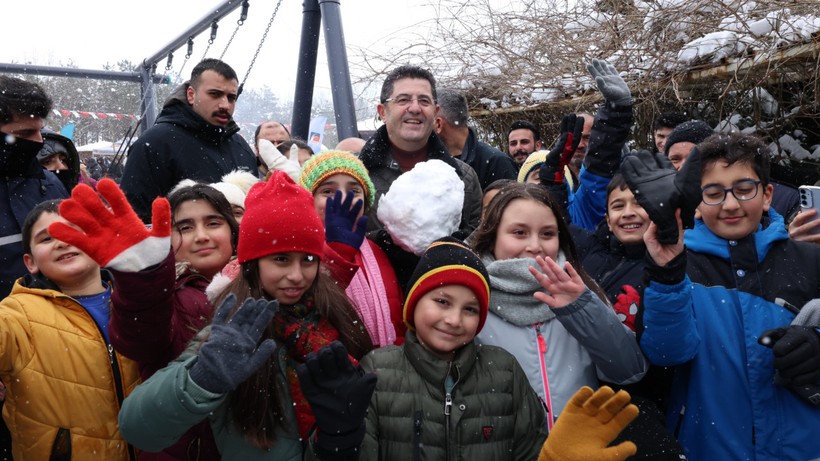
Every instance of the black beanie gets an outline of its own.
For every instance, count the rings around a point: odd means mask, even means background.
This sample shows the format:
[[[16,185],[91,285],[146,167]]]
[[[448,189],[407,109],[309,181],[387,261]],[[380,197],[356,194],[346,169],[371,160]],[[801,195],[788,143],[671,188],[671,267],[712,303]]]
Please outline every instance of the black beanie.
[[[490,295],[489,276],[483,263],[475,252],[468,247],[461,241],[451,237],[444,237],[433,242],[422,255],[408,284],[409,289],[403,310],[403,316],[404,322],[411,331],[415,331],[414,318],[414,312],[416,305],[421,297],[428,292],[438,287],[452,284],[465,286],[472,290],[479,302],[480,307],[478,333],[482,328],[487,316]]]
[[[672,145],[681,142],[689,142],[698,144],[714,133],[713,129],[709,125],[702,121],[698,120],[691,120],[683,123],[674,128],[666,140],[665,145],[665,155],[669,156],[669,151]]]

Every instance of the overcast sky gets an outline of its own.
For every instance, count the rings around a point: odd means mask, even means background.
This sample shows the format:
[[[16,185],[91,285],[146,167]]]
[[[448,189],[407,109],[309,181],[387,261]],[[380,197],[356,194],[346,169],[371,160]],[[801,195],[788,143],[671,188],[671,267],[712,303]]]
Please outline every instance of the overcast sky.
[[[3,2],[3,20],[0,29],[0,61],[55,66],[71,61],[81,68],[101,69],[104,64],[126,59],[136,63],[154,54],[224,2],[224,0],[141,0],[134,2],[103,0],[34,0],[28,1],[10,0]],[[356,47],[382,51],[424,28],[436,15],[428,0],[340,0],[345,38],[350,60],[356,59],[351,48]],[[282,0],[280,8],[246,85],[250,88],[268,85],[284,99],[293,99],[302,15],[302,0]],[[242,80],[278,0],[251,0],[248,19],[240,29],[223,59],[234,68]],[[220,21],[217,39],[208,52],[208,57],[219,57],[236,25],[241,7]],[[320,44],[316,81],[316,96],[330,100],[325,44],[323,39]],[[183,76],[188,75],[194,63],[203,57],[209,34],[207,30],[195,39],[193,55],[183,70]],[[174,53],[172,75],[177,75],[187,50],[185,45]],[[164,72],[165,61],[160,61],[157,72]]]

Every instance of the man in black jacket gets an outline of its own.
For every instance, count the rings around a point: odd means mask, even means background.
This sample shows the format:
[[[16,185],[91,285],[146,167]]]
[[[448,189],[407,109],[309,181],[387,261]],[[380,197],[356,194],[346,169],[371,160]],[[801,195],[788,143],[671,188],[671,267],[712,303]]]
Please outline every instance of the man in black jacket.
[[[491,183],[499,179],[510,179],[515,180],[517,176],[517,169],[512,159],[500,151],[478,140],[474,130],[466,125],[469,116],[466,98],[458,92],[450,89],[442,89],[437,91],[440,111],[435,121],[435,132],[443,142],[452,156],[458,158],[472,167],[478,176],[482,191]]]
[[[223,175],[238,169],[255,173],[257,168],[255,156],[249,145],[238,133],[240,128],[232,119],[238,94],[238,79],[234,69],[218,59],[205,59],[193,68],[190,81],[177,88],[165,104],[154,126],[141,135],[130,149],[122,180],[122,188],[135,211],[146,222],[150,222],[151,204],[154,198],[167,195],[172,188],[183,179],[191,179],[199,182],[212,183],[219,182]]]
[[[433,159],[444,161],[454,169],[465,185],[463,208],[459,231],[465,237],[478,227],[481,211],[481,187],[475,171],[467,164],[451,156],[433,129],[435,118],[439,112],[434,76],[428,71],[416,66],[405,65],[390,71],[383,85],[377,110],[384,123],[366,143],[359,156],[368,171],[376,189],[375,202],[369,213],[368,230],[377,230],[383,227],[376,216],[381,196],[386,193],[395,179],[405,172],[409,171],[418,163]],[[414,262],[409,268],[411,272],[415,266]]]

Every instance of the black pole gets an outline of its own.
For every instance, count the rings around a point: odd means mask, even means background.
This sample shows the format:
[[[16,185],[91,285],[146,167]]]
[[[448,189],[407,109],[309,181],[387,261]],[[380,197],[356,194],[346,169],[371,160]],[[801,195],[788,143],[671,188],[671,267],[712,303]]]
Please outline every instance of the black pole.
[[[328,60],[333,101],[339,140],[359,136],[355,111],[354,101],[340,11],[340,0],[318,0],[320,5],[324,28],[326,47],[326,52]]]
[[[75,78],[84,78],[117,81],[138,82],[142,82],[143,77],[140,72],[125,72],[89,69],[56,67],[26,64],[4,63],[0,63],[0,73],[9,73],[29,75],[40,75]],[[165,75],[155,75],[152,76],[153,82],[165,84],[170,83],[170,77]]]
[[[291,124],[291,136],[307,139],[309,132],[309,127],[311,115],[312,101],[320,33],[321,29],[321,13],[317,0],[303,0],[303,16],[299,56]]]
[[[157,108],[155,87],[150,77],[152,70],[151,68],[141,67],[139,71],[142,74],[140,114],[141,119],[140,124],[140,133],[144,133],[148,129],[153,126],[157,116]]]

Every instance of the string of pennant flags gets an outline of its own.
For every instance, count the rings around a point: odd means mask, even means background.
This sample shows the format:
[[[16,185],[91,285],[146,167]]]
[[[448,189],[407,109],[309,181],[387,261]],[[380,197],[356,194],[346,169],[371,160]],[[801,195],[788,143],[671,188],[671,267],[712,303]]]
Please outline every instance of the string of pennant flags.
[[[126,119],[131,120],[138,120],[138,115],[132,114],[109,113],[89,111],[85,111],[61,109],[52,109],[52,115],[59,117],[88,118],[99,120],[113,118],[120,120]],[[254,129],[263,122],[252,122],[250,123],[237,123],[241,127]],[[327,125],[327,129],[331,127],[331,125]]]

